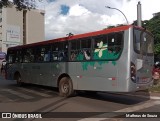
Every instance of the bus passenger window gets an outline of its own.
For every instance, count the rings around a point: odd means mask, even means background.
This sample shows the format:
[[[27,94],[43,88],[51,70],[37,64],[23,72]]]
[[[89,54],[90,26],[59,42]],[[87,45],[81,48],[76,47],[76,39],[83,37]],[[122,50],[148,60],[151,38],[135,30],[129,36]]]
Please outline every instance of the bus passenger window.
[[[81,40],[81,48],[83,55],[83,60],[90,60],[91,58],[91,38],[85,38]]]
[[[79,61],[79,55],[78,51],[80,50],[78,50],[80,47],[80,40],[73,40],[71,41],[70,42],[70,48],[71,50],[69,60],[72,61]]]
[[[116,32],[118,33],[110,34],[108,36],[108,50],[111,54],[111,52],[115,54],[113,55],[115,55],[121,52],[122,48],[122,44],[123,34],[120,32]]]
[[[109,34],[108,37],[108,45],[109,47],[113,47],[115,45],[116,41],[115,34]]]
[[[61,61],[63,60],[64,56],[63,52],[59,52],[58,55],[58,60]]]
[[[52,56],[51,57],[51,53],[50,46],[48,45],[44,45],[46,46],[40,46],[36,48],[36,62],[49,62]]]
[[[73,61],[77,60],[76,59],[76,52],[72,51],[71,54],[70,60]]]
[[[58,52],[54,51],[53,53],[52,51],[52,61],[57,61],[58,59]]]
[[[97,60],[98,59],[107,59],[107,52],[108,52],[107,48],[108,50],[107,39],[105,35],[103,36],[98,36],[94,38],[94,48],[93,59]]]
[[[10,63],[14,63],[15,59],[14,61],[14,55],[13,54],[9,54],[8,59],[9,64]]]
[[[63,54],[63,60],[66,61],[68,60],[68,51],[64,51]]]
[[[91,58],[91,54],[90,50],[83,50],[84,55],[85,59],[86,60],[90,60]]]
[[[52,59],[50,60],[55,61],[65,61],[69,59],[67,59],[68,57],[68,53],[67,55],[68,49],[68,42],[57,42],[53,44],[52,47]]]
[[[27,62],[34,62],[34,52],[32,48],[27,48],[29,49],[24,50],[24,60],[22,61]]]
[[[45,61],[44,60],[44,59],[42,55],[40,54],[39,53],[37,60],[39,62]]]
[[[50,55],[48,54],[44,54],[44,61],[46,62],[50,61]]]

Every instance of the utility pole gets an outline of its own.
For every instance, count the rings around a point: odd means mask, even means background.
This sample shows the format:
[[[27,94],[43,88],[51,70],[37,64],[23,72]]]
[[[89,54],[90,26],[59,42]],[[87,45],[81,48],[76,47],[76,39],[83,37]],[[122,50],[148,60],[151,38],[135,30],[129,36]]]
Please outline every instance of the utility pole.
[[[142,20],[141,9],[141,5],[140,0],[137,5],[137,26],[141,27],[142,25]]]

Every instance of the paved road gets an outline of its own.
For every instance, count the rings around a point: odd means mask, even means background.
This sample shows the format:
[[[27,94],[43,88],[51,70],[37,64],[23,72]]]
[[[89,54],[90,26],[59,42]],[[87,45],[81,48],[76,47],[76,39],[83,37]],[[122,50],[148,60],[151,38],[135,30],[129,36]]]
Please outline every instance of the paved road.
[[[150,94],[148,93],[138,96],[133,96],[117,94],[102,93],[94,94],[96,93],[90,94],[82,93],[82,92],[78,95],[74,97],[68,98],[59,97],[56,89],[48,87],[33,85],[28,84],[22,87],[18,87],[15,82],[16,81],[5,80],[0,76],[0,112],[18,112],[19,114],[23,114],[26,112],[34,113],[42,112],[46,112],[42,114],[43,119],[19,119],[21,118],[4,119],[2,120],[19,121],[28,121],[32,120],[37,121],[41,120],[42,121],[78,121],[76,120],[83,121],[100,121],[117,120],[118,119],[113,118],[109,117],[116,117],[120,115],[124,115],[127,112],[160,112],[160,98],[154,99],[150,99]],[[120,118],[118,120],[122,121],[131,120],[136,119]],[[144,120],[144,118],[135,118],[138,120]],[[160,118],[154,118],[154,120],[159,120]],[[85,117],[92,117],[95,119],[87,118]],[[43,118],[48,117],[50,118]]]

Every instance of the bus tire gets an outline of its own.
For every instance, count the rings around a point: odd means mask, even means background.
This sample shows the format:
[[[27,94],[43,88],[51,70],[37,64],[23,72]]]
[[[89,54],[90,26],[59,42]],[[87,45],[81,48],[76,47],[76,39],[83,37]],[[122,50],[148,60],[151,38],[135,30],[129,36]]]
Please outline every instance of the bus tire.
[[[65,77],[61,78],[61,79],[59,83],[59,95],[65,97],[69,97],[73,95],[74,93],[72,81],[69,77]]]
[[[18,86],[22,86],[23,83],[22,82],[21,76],[18,72],[18,75],[17,73],[15,77],[16,81],[16,82]]]

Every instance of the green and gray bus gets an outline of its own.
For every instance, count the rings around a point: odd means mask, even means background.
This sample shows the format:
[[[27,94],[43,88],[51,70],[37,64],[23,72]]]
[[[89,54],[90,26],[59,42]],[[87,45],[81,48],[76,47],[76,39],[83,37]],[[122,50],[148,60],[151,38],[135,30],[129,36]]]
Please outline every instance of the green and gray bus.
[[[130,92],[135,91],[146,88],[152,84],[152,70],[154,62],[153,45],[153,35],[143,28],[130,25],[126,25],[113,28],[77,35],[73,35],[62,38],[55,39],[31,44],[24,45],[8,48],[6,60],[7,60],[6,71],[6,79],[15,80],[17,81],[17,84],[26,83],[30,83],[47,86],[58,87],[60,95],[66,97],[70,96],[77,90],[93,91],[116,92]]]

